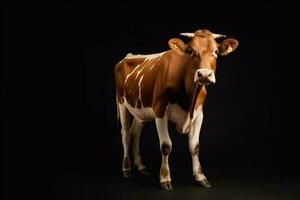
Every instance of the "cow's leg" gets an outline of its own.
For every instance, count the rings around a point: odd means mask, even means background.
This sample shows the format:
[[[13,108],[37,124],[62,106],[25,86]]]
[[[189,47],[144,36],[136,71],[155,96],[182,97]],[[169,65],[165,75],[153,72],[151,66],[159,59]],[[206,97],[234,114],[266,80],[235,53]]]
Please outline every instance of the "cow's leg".
[[[160,172],[160,184],[162,189],[167,190],[172,190],[172,186],[171,182],[169,166],[168,159],[170,153],[172,148],[172,144],[171,140],[169,136],[168,127],[168,119],[166,115],[162,118],[156,118],[155,120],[159,138],[160,142],[160,148],[162,156],[162,160]]]
[[[193,174],[195,177],[196,182],[200,184],[201,186],[206,187],[210,187],[210,185],[203,173],[199,159],[199,155],[198,157],[199,151],[199,137],[203,119],[203,112],[201,111],[198,116],[197,116],[190,129],[189,134],[189,149],[192,157],[193,173]]]
[[[131,165],[129,155],[130,136],[130,114],[126,107],[122,104],[119,104],[120,119],[121,123],[121,131],[122,135],[123,151],[124,153],[122,166],[123,168],[123,174],[125,178],[131,178]]]
[[[137,168],[138,171],[143,175],[149,175],[149,173],[147,172],[146,168],[142,162],[139,145],[140,137],[141,132],[144,125],[144,122],[139,121],[138,119],[134,118],[130,129],[132,140],[132,147],[134,159],[134,163]]]

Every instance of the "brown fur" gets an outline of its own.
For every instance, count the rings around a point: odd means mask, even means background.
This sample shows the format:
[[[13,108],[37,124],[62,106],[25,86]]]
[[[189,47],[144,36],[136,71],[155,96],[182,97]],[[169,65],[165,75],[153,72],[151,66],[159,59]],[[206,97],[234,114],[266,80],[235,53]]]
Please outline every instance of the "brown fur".
[[[196,144],[195,149],[194,147],[193,155],[198,155],[199,153],[199,144]]]

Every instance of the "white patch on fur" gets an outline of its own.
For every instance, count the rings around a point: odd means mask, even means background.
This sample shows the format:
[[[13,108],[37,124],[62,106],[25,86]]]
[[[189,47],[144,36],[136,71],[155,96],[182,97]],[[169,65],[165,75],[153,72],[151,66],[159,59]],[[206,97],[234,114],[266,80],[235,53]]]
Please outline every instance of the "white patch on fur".
[[[182,133],[187,133],[189,129],[190,122],[190,118],[188,112],[184,111],[178,104],[169,104],[167,108],[167,113],[169,120],[175,123],[178,131]]]
[[[141,95],[142,85],[141,84],[144,76],[143,74],[140,78],[138,85],[139,91],[139,96],[136,102],[135,108],[136,106],[137,108],[137,103],[139,99],[141,102],[141,107],[143,108],[142,96]]]
[[[142,91],[142,83],[144,75],[142,75],[139,80],[138,85],[138,94],[139,94],[138,98],[135,103],[135,107],[132,107],[128,102],[126,98],[127,97],[123,97],[124,101],[124,103],[126,107],[132,115],[138,119],[138,120],[143,121],[150,121],[154,119],[155,118],[155,114],[152,108],[150,107],[144,107],[142,100],[141,89]],[[137,103],[139,99],[141,102],[141,108],[137,108]]]
[[[130,127],[130,132],[134,138],[134,139],[132,142],[132,150],[134,158],[134,163],[137,167],[138,170],[146,169],[142,161],[140,151],[139,144],[141,131],[144,125],[142,122],[138,121],[138,119],[134,118],[132,122],[131,129]]]
[[[150,121],[154,119],[155,118],[155,114],[152,108],[150,107],[140,107],[142,108],[133,107],[127,102],[126,98],[123,97],[124,101],[124,104],[131,114],[135,117],[141,121]]]
[[[126,58],[127,59],[142,58],[146,58],[146,60],[152,59],[163,55],[165,52],[160,52],[162,53],[150,54],[144,55],[140,54],[136,54],[136,55],[130,53],[128,54],[127,55],[124,59]]]
[[[117,63],[119,63],[123,62],[125,59],[129,59],[142,58],[146,58],[146,60],[152,59],[163,55],[166,52],[160,52],[162,53],[148,54],[144,55],[140,54],[136,54],[128,53],[122,60]]]
[[[150,70],[151,71],[152,70],[156,63],[155,63],[151,65]]]
[[[129,126],[128,121],[126,121],[126,113],[125,115],[126,111],[126,106],[125,108],[124,104],[118,103],[119,110],[120,114],[120,120],[122,125]],[[126,128],[127,127],[123,127],[125,131]]]
[[[139,64],[134,68],[136,69],[132,70],[132,72],[127,75],[125,80],[124,83],[125,84],[126,84],[129,77],[142,65],[140,64]]]
[[[190,118],[190,114],[184,110],[177,104],[169,104],[167,108],[167,112],[169,120],[175,123],[178,131],[181,133],[188,133],[190,126],[191,122],[193,123],[193,122],[202,110],[202,106],[198,106],[200,107],[198,109],[194,111],[193,119],[191,120]]]
[[[162,145],[162,143],[166,142],[171,143],[171,142],[168,131],[168,117],[166,115],[162,118],[155,118],[156,125],[159,136],[160,141],[160,145]]]
[[[139,70],[137,72],[135,80],[136,79],[137,79],[139,75],[145,67],[145,65],[146,67],[145,62],[141,63],[143,64],[143,67]]]
[[[218,57],[216,51],[214,51],[212,55],[213,57],[217,58]]]

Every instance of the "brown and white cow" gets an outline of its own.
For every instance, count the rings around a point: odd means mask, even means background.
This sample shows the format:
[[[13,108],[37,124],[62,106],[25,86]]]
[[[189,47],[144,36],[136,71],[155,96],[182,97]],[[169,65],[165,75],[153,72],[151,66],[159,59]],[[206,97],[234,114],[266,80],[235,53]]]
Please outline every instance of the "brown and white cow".
[[[200,164],[198,155],[199,151],[199,136],[203,118],[203,113],[202,109],[206,96],[206,86],[216,82],[215,74],[217,55],[226,56],[235,50],[238,45],[238,41],[234,39],[226,39],[222,43],[218,44],[215,39],[226,36],[218,34],[214,34],[207,30],[198,30],[193,33],[180,33],[190,38],[189,43],[185,44],[181,39],[173,38],[168,41],[170,50],[160,53],[148,55],[137,55],[129,54],[115,66],[116,99],[121,126],[122,139],[124,151],[123,164],[123,175],[127,178],[131,177],[131,165],[129,157],[129,145],[131,142],[134,159],[134,163],[141,174],[145,175],[148,174],[142,161],[139,146],[140,134],[145,122],[155,120],[157,130],[160,142],[160,148],[162,156],[162,160],[160,172],[160,184],[162,189],[171,190],[172,188],[168,159],[172,146],[168,130],[168,120],[174,122],[179,133],[188,134],[189,142],[189,148],[192,158],[193,172],[195,179],[201,186],[210,187],[209,183],[204,175]],[[131,123],[130,114],[134,117]]]

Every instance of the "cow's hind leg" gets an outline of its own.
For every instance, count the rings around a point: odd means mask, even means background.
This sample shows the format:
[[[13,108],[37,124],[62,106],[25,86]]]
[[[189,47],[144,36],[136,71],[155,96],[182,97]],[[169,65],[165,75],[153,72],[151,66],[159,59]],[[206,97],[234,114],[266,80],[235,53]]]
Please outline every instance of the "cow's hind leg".
[[[209,187],[211,186],[204,175],[202,170],[198,155],[199,153],[199,137],[203,119],[203,113],[201,112],[197,117],[193,123],[190,129],[189,136],[189,147],[192,158],[193,172],[196,182],[200,185],[204,187]]]
[[[122,166],[123,168],[123,174],[125,178],[131,178],[131,165],[130,161],[129,154],[130,136],[131,138],[130,129],[130,114],[126,107],[122,104],[118,103],[120,115],[121,126],[121,130],[123,147],[123,151],[124,153]]]
[[[134,118],[130,129],[132,142],[132,147],[134,159],[134,163],[141,175],[149,175],[149,173],[147,171],[145,166],[142,161],[141,156],[139,145],[140,140],[140,136],[142,129],[144,125],[144,122],[139,121],[137,118]]]

